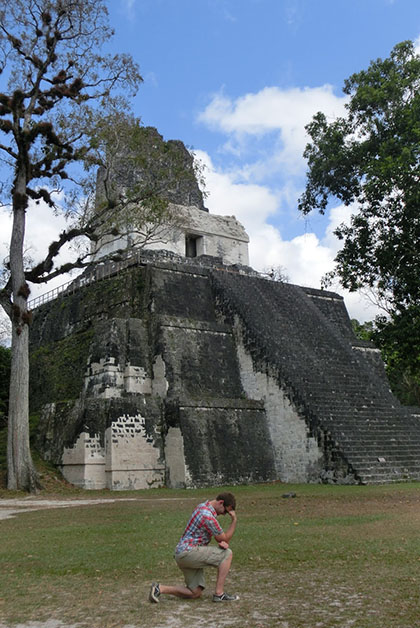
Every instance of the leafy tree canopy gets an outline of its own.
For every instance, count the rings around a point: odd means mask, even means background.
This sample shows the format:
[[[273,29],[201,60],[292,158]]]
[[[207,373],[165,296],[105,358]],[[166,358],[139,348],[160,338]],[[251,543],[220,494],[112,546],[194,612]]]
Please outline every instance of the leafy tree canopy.
[[[317,113],[307,128],[312,141],[307,145],[304,155],[308,163],[307,186],[299,202],[299,208],[305,215],[313,210],[325,212],[331,198],[335,198],[347,205],[352,205],[355,210],[349,225],[342,224],[335,232],[343,245],[336,258],[336,267],[326,280],[337,277],[345,288],[354,291],[364,286],[373,289],[379,299],[386,300],[388,312],[401,313],[408,307],[420,305],[420,58],[416,53],[412,42],[406,41],[395,46],[388,59],[372,61],[368,69],[355,74],[345,81],[344,92],[348,94],[347,115],[330,122],[323,113]]]

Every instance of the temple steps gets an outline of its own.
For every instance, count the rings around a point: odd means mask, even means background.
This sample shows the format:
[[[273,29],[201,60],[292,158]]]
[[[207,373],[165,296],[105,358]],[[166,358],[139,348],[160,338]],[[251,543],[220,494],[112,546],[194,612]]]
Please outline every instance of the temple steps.
[[[380,356],[370,343],[359,341],[355,338],[344,306],[334,294],[246,276],[233,278],[226,273],[213,278],[217,294],[241,320],[246,330],[248,348],[256,362],[262,359],[306,421],[309,432],[323,442],[333,457],[338,455],[347,461],[362,483],[374,483],[420,478],[420,421],[412,416],[391,393]],[[385,458],[382,464],[378,458]]]

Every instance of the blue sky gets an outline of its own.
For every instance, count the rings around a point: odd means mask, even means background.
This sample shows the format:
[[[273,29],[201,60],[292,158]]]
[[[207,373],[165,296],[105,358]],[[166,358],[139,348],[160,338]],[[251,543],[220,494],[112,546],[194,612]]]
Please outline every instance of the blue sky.
[[[420,47],[420,0],[108,0],[111,24],[115,27],[115,37],[109,44],[109,51],[129,52],[139,64],[144,81],[133,104],[134,113],[141,117],[145,125],[155,126],[166,139],[179,139],[194,150],[206,166],[208,198],[206,204],[212,213],[235,215],[244,225],[250,237],[250,264],[258,270],[281,265],[293,283],[319,287],[322,275],[331,270],[338,244],[332,233],[334,226],[349,217],[349,209],[337,205],[324,217],[314,215],[305,220],[297,212],[297,201],[305,183],[305,165],[302,154],[306,141],[304,127],[319,109],[332,118],[342,113],[345,100],[342,90],[344,79],[369,65],[370,60],[387,56],[396,43],[410,38]],[[345,295],[350,314],[362,320],[371,318],[376,311],[362,303],[358,297]],[[32,231],[34,241],[50,237],[46,216],[41,232]],[[57,226],[50,222],[51,233]]]

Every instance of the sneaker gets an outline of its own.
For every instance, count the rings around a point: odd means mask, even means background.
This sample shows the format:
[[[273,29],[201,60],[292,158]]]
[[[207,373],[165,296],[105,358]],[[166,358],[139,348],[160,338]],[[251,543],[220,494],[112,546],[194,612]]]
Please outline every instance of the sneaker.
[[[149,601],[154,603],[158,603],[159,602],[160,590],[159,584],[155,582],[153,582],[150,589],[149,596]]]
[[[235,595],[230,595],[224,592],[220,595],[213,594],[213,602],[217,602],[234,601],[239,600],[239,596]]]

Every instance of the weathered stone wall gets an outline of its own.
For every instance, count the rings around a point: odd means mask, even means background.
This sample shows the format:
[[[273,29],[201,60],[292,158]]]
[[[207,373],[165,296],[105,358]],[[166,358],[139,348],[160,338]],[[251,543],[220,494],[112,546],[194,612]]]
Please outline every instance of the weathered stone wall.
[[[163,245],[161,242],[145,247],[152,250],[158,250],[164,248],[181,256],[186,256],[186,237],[195,239],[196,256],[205,255],[220,258],[224,264],[241,264],[245,266],[249,264],[248,246],[249,238],[242,225],[232,216],[226,216],[210,214],[200,211],[194,207],[188,207],[176,206],[175,210],[180,219],[181,227],[171,230],[163,239]]]
[[[74,483],[89,488],[143,488],[164,482],[163,444],[160,429],[163,412],[160,397],[152,394],[152,363],[149,351],[148,333],[144,319],[131,317],[132,313],[143,317],[147,281],[145,268],[137,268],[121,277],[109,279],[89,286],[72,295],[51,303],[37,310],[32,331],[31,404],[33,410],[41,412],[41,426],[37,443],[47,459],[63,466],[67,478]],[[55,340],[44,345],[46,337]]]
[[[174,204],[196,207],[203,211],[208,211],[204,206],[203,195],[199,187],[195,173],[193,156],[181,141],[177,140],[165,141],[155,127],[144,127],[138,130],[136,146],[124,147],[124,153],[120,159],[113,158],[113,169],[107,172],[108,183],[114,187],[117,194],[140,184],[150,189],[163,198]],[[99,204],[104,192],[104,169],[99,169],[97,180],[97,201]]]
[[[208,270],[189,269],[173,265],[165,269],[153,268],[150,294],[152,309],[156,317],[159,357],[165,366],[165,377],[168,384],[165,391],[166,404],[167,446],[165,440],[165,455],[168,461],[167,483],[171,486],[188,486],[274,479],[273,453],[267,429],[264,408],[244,399],[232,329],[217,321]],[[174,443],[182,442],[183,462],[177,462],[172,455]]]
[[[243,226],[232,216],[210,215],[204,205],[203,195],[197,180],[197,166],[192,155],[180,141],[165,141],[154,127],[137,128],[136,139],[129,146],[125,146],[122,155],[113,155],[112,166],[106,171],[103,167],[98,171],[96,191],[96,205],[101,208],[105,199],[105,190],[115,204],[121,196],[127,197],[127,191],[145,189],[154,195],[169,202],[169,212],[174,219],[169,221],[167,225],[161,224],[153,237],[147,243],[142,235],[134,232],[117,238],[111,235],[105,236],[96,243],[93,251],[95,258],[104,258],[117,251],[140,247],[150,250],[158,250],[165,249],[181,256],[199,256],[206,255],[220,258],[224,264],[236,264],[249,265],[248,248],[249,238]]]
[[[164,249],[182,257],[189,256],[194,257],[207,256],[218,257],[225,264],[240,264],[245,266],[249,264],[249,257],[248,250],[249,238],[242,225],[232,216],[226,216],[210,214],[192,206],[188,207],[173,204],[170,208],[173,215],[178,218],[173,225],[164,226],[159,231],[158,237],[145,244],[141,235],[132,234],[116,239],[114,235],[105,237],[98,242],[96,257],[103,258],[117,251],[127,249],[142,247],[146,250],[159,251]],[[188,240],[193,241],[193,254],[189,249]]]
[[[51,317],[57,314],[57,302],[38,309],[32,332],[33,371],[37,373],[41,355],[48,353],[42,376],[53,381],[62,364],[62,343],[80,349],[68,387],[48,385],[42,392],[35,376],[32,390],[33,406],[42,411],[38,444],[46,457],[63,466],[64,475],[71,481],[87,488],[142,488],[155,485],[193,486],[215,483],[266,480],[275,479],[272,449],[263,406],[247,401],[242,387],[232,330],[217,321],[208,270],[170,263],[128,271],[121,279],[117,290],[114,278],[89,286],[64,299],[54,330],[55,342],[41,347],[51,325]],[[107,303],[99,303],[99,293],[105,294]],[[63,389],[67,391],[66,400],[61,396]]]
[[[222,399],[196,405],[180,406],[179,419],[184,444],[185,458],[189,475],[193,479],[192,485],[214,485],[258,482],[276,479],[273,451],[267,425],[264,406],[245,402],[241,405],[236,399],[234,403]]]
[[[61,461],[66,470],[66,479],[73,484],[88,489],[99,489],[106,488],[105,469],[105,447],[101,444],[99,435],[92,436],[87,432],[81,432],[75,443],[69,448],[63,450]]]

